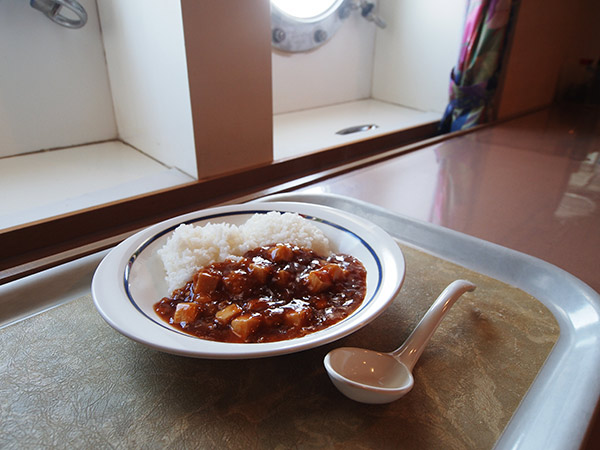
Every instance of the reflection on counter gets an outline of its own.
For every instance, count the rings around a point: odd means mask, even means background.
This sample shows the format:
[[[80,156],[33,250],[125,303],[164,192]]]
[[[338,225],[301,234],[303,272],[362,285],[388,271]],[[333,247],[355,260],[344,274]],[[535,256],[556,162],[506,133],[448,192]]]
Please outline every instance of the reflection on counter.
[[[600,246],[600,163],[598,154],[600,150],[600,108],[588,105],[567,105],[548,109],[442,142],[438,144],[307,187],[303,192],[326,192],[345,195],[371,202],[394,211],[497,243],[546,260],[581,278],[599,292],[600,280],[597,274],[598,257],[597,250]]]

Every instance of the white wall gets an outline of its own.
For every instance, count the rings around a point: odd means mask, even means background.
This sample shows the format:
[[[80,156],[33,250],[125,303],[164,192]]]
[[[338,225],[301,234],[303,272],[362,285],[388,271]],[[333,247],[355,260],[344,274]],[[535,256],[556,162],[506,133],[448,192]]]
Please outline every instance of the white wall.
[[[425,111],[443,112],[448,102],[448,90],[450,73],[458,58],[466,5],[466,0],[379,0],[379,12],[389,25],[386,29],[378,30],[376,41],[372,94],[374,98]]]
[[[272,57],[274,114],[324,106],[367,98],[371,98],[420,110],[442,113],[447,105],[450,70],[457,62],[467,0],[378,0],[378,14],[387,24],[386,29],[379,29],[373,23],[363,20],[356,10],[329,42],[317,49],[306,53],[288,54],[273,50]]]
[[[193,128],[180,1],[153,0],[98,0],[103,36],[119,134],[121,139],[168,165],[176,167],[197,178]]]
[[[64,28],[52,22],[41,13],[29,6],[29,0],[0,0],[0,156],[14,155],[44,149],[76,145],[89,142],[114,139],[117,134],[96,8],[95,0],[80,0],[88,14],[88,22],[83,28],[75,30]]]
[[[273,113],[276,114],[329,105],[367,98],[371,97],[371,84],[373,53],[376,26],[361,17],[355,10],[350,17],[346,19],[335,35],[326,43],[313,51],[302,53],[285,53],[272,50]]]

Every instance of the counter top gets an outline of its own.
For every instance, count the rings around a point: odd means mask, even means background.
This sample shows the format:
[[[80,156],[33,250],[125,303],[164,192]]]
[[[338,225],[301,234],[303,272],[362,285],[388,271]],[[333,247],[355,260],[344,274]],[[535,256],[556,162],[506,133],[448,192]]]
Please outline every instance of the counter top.
[[[566,270],[600,293],[600,154],[600,108],[596,105],[566,105],[547,109],[444,141],[440,143],[314,184],[298,191],[304,193],[330,193],[354,197],[405,215],[456,230],[539,258]],[[600,417],[591,426],[587,449],[600,448]]]
[[[242,448],[245,443],[267,446],[280,442],[300,446],[299,436],[304,436],[306,446],[329,447],[340,441],[365,446],[391,445],[377,424],[388,423],[389,427],[405,412],[397,405],[383,411],[367,407],[358,414],[350,402],[344,404],[345,412],[330,424],[331,405],[341,400],[333,387],[315,384],[316,371],[304,366],[306,359],[321,360],[326,348],[276,359],[285,363],[279,375],[292,378],[305,377],[311,389],[308,396],[296,387],[283,391],[283,398],[258,382],[265,377],[254,367],[243,373],[234,362],[221,362],[206,366],[181,358],[167,357],[154,353],[129,360],[117,357],[105,338],[115,333],[100,321],[86,295],[61,307],[3,329],[3,372],[5,377],[20,375],[8,385],[1,413],[12,421],[3,423],[17,433],[26,428],[28,409],[32,395],[39,403],[37,420],[51,428],[59,422],[49,411],[74,414],[64,437],[47,444],[85,446],[81,435],[102,446],[137,445],[149,437],[143,431],[128,432],[138,417],[159,423],[179,406],[195,404],[189,415],[172,424],[175,428],[151,434],[156,447],[182,444],[184,436],[206,432],[205,446],[223,442],[231,448]],[[430,146],[305,186],[296,192],[309,194],[330,193],[352,197],[413,218],[448,228],[540,258],[567,271],[600,293],[600,163],[599,109],[585,106],[550,109],[449,139]],[[517,407],[521,393],[512,392],[502,400],[493,392],[486,391],[489,402],[476,404],[491,411],[491,425],[481,437],[485,442],[469,441],[474,449],[491,446],[511,415],[504,406]],[[175,388],[166,368],[174,360],[189,369],[188,376],[177,371],[180,382],[195,382],[195,375],[210,375],[212,393],[207,395]],[[36,338],[37,347],[20,346],[9,334],[22,330],[35,334],[35,326],[52,328],[52,318],[61,328],[55,330],[53,351],[43,337]],[[543,353],[553,346],[552,322],[544,319],[531,337],[546,346],[534,361],[543,362]],[[282,441],[285,431],[276,426],[279,413],[292,414],[292,402],[299,402],[292,440]],[[96,383],[92,368],[101,368],[107,377],[117,376],[111,368],[116,364],[124,364],[126,379]],[[113,407],[118,409],[117,429],[108,422],[94,422],[92,434],[81,434],[88,420],[109,415]],[[81,332],[91,346],[95,337],[84,335],[89,326],[97,332],[99,352],[87,354],[77,337]],[[164,392],[165,408],[143,402],[144,397],[158,391]],[[48,364],[69,376],[53,378],[49,372],[34,370],[38,363]],[[131,352],[149,352],[120,336],[117,344]],[[71,366],[56,357],[56,347],[70,347]],[[591,450],[600,442],[600,427],[593,427],[588,445]],[[444,437],[438,421],[425,422],[436,438]],[[366,427],[373,431],[371,440],[365,440],[355,431]],[[258,422],[268,423],[271,435],[256,433]],[[249,376],[258,390],[250,392],[240,385]],[[451,407],[462,409],[474,399],[463,398]],[[376,339],[370,335],[357,333],[347,339]],[[235,371],[233,379],[220,380],[218,374]],[[148,370],[152,379],[139,378],[140,370]],[[228,393],[235,392],[243,401],[234,403]],[[61,316],[61,311],[73,312],[72,321]],[[524,378],[526,389],[536,368]],[[44,397],[46,387],[59,396]],[[356,440],[343,441],[343,434],[350,433]],[[95,316],[83,324],[76,320],[80,317]],[[462,440],[450,441],[457,448],[466,442]],[[453,427],[468,428],[447,418]],[[240,424],[244,424],[245,436],[239,437]],[[207,432],[214,425],[221,435]],[[35,426],[27,432],[35,440]],[[258,406],[258,416],[247,413]],[[322,412],[311,416],[303,414],[315,410]],[[99,386],[105,394],[95,398]],[[383,323],[387,330],[394,322]],[[227,427],[218,421],[227,418]],[[20,435],[11,436],[18,444]],[[397,432],[395,438],[407,438]],[[243,371],[252,364],[242,364]],[[265,362],[266,368],[276,363]],[[18,297],[11,300],[17,306]]]
[[[592,106],[570,106],[546,110],[450,139],[437,144],[313,184],[298,191],[305,193],[330,193],[343,195],[368,202],[405,215],[456,230],[545,260],[571,273],[600,292],[600,133],[600,109]]]

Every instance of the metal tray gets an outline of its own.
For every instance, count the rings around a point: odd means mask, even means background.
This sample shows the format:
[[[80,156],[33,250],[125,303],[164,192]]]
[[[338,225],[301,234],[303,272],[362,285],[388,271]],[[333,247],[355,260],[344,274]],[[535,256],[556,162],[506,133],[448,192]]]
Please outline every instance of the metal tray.
[[[560,327],[559,339],[526,395],[496,444],[497,449],[534,448],[557,449],[580,448],[600,395],[600,295],[583,282],[558,267],[531,256],[442,227],[403,216],[364,202],[342,196],[325,194],[276,194],[257,201],[294,201],[320,204],[354,213],[374,222],[400,241],[444,259],[521,289],[536,298],[552,312]]]

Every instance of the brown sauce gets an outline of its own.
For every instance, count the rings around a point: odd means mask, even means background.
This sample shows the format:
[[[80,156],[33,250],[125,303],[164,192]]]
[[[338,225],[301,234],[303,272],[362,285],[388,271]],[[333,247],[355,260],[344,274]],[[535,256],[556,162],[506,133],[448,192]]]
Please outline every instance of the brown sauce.
[[[279,244],[257,248],[248,252],[240,260],[228,260],[205,267],[196,273],[191,281],[154,305],[154,310],[165,321],[183,332],[205,339],[224,342],[270,342],[296,338],[328,327],[338,322],[355,311],[364,299],[366,290],[366,270],[360,261],[348,255],[332,255],[326,258],[320,257],[310,250],[286,244]]]

